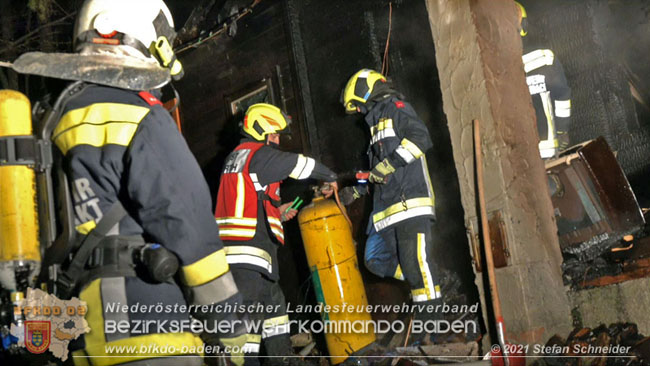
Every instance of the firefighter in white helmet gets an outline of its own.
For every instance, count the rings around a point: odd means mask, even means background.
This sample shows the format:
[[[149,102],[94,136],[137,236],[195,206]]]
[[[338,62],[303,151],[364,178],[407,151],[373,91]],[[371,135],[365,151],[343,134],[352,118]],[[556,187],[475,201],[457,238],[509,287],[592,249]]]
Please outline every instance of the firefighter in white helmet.
[[[201,347],[205,343],[235,346],[231,359],[234,364],[243,364],[243,358],[237,347],[244,345],[246,336],[240,317],[246,316],[229,310],[242,299],[229,268],[217,226],[212,215],[210,193],[199,166],[170,116],[156,96],[156,90],[184,72],[171,47],[175,34],[172,16],[162,0],[86,0],[80,8],[74,35],[75,54],[55,54],[33,53],[21,56],[14,66],[21,72],[88,82],[72,96],[64,99],[60,119],[52,135],[52,140],[61,156],[62,166],[68,181],[74,207],[75,243],[62,261],[56,287],[61,297],[77,296],[88,304],[87,320],[91,329],[74,355],[90,356],[74,358],[75,363],[96,364],[199,365],[203,363]],[[142,257],[147,250],[160,254],[163,250],[178,262],[178,271],[167,278],[156,278],[156,272],[148,272]],[[147,345],[151,349],[166,349],[165,353],[140,353],[111,355],[105,350],[112,345],[133,346]],[[148,321],[156,323],[144,331],[131,327],[113,332],[105,331],[104,322],[126,320],[130,326]],[[204,322],[204,330],[201,334],[188,328],[174,329],[172,324],[188,324],[192,317]],[[127,305],[138,304],[138,312],[106,312],[108,303]],[[163,357],[191,353],[197,356],[171,359]],[[216,329],[215,322],[228,322],[232,326]],[[163,312],[149,312],[152,307]]]

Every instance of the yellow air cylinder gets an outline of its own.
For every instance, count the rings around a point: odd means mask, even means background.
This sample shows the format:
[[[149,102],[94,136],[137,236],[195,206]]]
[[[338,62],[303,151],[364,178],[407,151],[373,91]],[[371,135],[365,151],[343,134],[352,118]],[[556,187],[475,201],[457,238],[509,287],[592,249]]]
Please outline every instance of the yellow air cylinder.
[[[35,184],[35,173],[32,167],[21,165],[0,165],[0,266],[6,267],[10,262],[41,261],[38,236],[38,223]],[[19,92],[10,90],[0,90],[0,138],[11,136],[31,136],[32,131],[30,103],[27,97]]]
[[[321,315],[327,327],[328,322],[337,323],[339,327],[325,328],[327,331],[325,336],[332,363],[336,365],[346,360],[349,355],[368,345],[376,340],[370,314],[365,310],[368,304],[366,293],[359,269],[355,246],[349,225],[334,201],[316,197],[311,204],[302,209],[298,217],[302,237],[308,262],[311,272],[317,299],[324,307],[329,306],[330,312],[323,311]],[[331,330],[344,330],[344,324],[356,324],[358,330],[362,323],[368,325],[368,333],[360,333],[348,330],[343,332],[331,332]]]

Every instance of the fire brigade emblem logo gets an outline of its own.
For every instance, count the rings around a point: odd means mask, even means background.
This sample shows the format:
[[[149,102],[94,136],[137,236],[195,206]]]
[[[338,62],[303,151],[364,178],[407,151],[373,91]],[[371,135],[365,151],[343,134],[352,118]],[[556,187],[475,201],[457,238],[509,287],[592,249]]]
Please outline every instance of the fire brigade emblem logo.
[[[49,348],[51,337],[51,325],[50,321],[25,321],[25,347],[32,353],[39,354],[44,352]]]

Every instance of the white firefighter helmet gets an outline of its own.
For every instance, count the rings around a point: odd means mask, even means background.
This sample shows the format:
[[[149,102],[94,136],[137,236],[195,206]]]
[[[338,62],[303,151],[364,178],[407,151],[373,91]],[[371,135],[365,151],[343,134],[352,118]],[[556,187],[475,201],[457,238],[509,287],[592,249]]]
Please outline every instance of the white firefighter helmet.
[[[123,49],[125,54],[148,58],[154,57],[149,51],[150,46],[157,41],[159,36],[165,36],[171,43],[175,36],[173,19],[169,10],[162,0],[86,0],[80,10],[76,21],[74,33],[74,45],[77,51],[89,44],[98,44],[115,45],[116,48]]]
[[[80,8],[75,26],[73,44],[77,54],[49,54],[33,52],[22,55],[14,63],[13,68],[18,72],[72,80],[82,80],[100,84],[135,90],[147,90],[161,87],[170,81],[170,76],[177,80],[182,76],[183,70],[172,49],[171,44],[176,36],[172,16],[168,8],[162,0],[86,0]]]

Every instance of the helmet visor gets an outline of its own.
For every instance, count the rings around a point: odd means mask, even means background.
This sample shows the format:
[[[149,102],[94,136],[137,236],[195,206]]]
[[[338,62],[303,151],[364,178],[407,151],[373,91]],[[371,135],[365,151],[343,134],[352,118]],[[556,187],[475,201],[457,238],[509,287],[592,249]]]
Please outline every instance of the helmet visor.
[[[173,43],[176,37],[176,32],[172,26],[169,23],[163,11],[161,10],[158,15],[153,22],[157,37],[162,36],[166,37],[170,44],[174,44]]]
[[[286,122],[286,126],[282,129],[275,132],[277,133],[286,135],[291,134],[290,126],[292,123],[292,117],[284,112],[281,112]]]

